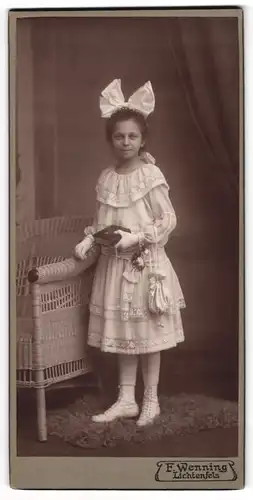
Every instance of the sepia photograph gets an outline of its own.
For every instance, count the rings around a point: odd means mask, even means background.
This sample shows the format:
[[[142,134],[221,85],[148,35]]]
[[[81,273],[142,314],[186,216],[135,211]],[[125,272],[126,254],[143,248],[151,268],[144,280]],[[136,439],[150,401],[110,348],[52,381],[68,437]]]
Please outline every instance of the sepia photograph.
[[[52,488],[109,488],[122,489],[217,488],[236,489],[243,485],[244,370],[243,165],[243,55],[242,12],[241,8],[177,9],[150,9],[9,11],[11,240],[11,270],[10,387],[12,482],[18,488],[43,488],[43,475],[47,469],[45,485]],[[68,458],[68,466],[61,467],[61,457]],[[90,476],[95,466],[97,471],[94,480]],[[81,474],[71,474],[72,466]]]

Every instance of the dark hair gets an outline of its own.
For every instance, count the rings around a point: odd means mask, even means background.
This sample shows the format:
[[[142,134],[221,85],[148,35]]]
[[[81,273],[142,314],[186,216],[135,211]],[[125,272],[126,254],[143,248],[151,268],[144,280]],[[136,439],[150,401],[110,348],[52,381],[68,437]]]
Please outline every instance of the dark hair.
[[[111,143],[114,130],[116,123],[128,120],[133,120],[136,122],[140,129],[143,141],[146,141],[148,130],[148,126],[147,121],[143,114],[137,110],[127,108],[126,106],[121,108],[114,111],[110,118],[106,119],[106,140]],[[145,147],[140,148],[143,150]]]

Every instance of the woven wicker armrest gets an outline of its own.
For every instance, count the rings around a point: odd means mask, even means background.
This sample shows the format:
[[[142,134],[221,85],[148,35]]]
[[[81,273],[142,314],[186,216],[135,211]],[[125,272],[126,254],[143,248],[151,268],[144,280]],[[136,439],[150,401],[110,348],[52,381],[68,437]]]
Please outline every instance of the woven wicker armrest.
[[[46,265],[31,269],[28,274],[28,281],[31,283],[41,284],[58,281],[64,280],[68,278],[74,277],[80,274],[93,265],[96,261],[100,253],[100,249],[99,246],[94,246],[88,253],[85,260],[78,260],[74,257],[69,258],[59,262]]]

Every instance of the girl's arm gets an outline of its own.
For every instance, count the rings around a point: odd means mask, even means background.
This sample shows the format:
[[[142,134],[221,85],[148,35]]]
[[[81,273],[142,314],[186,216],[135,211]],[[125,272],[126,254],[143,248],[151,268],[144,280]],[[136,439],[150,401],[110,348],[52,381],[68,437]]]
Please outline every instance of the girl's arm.
[[[93,235],[97,230],[97,211],[96,209],[96,214],[94,217],[93,222],[91,226],[87,226],[84,230],[84,235],[85,235],[82,241],[77,244],[74,249],[74,253],[75,257],[82,260],[86,259],[87,252],[90,250],[93,245],[94,241],[94,239]]]
[[[177,222],[176,215],[168,194],[168,187],[165,185],[160,185],[150,191],[147,196],[147,200],[149,204],[153,214],[153,223],[145,227],[141,233],[140,232],[139,238],[141,243],[152,243],[159,242],[166,237],[175,229]]]
[[[164,185],[159,185],[151,190],[147,195],[147,201],[150,209],[153,215],[153,222],[142,229],[144,230],[136,234],[132,233],[127,233],[121,230],[117,231],[122,237],[120,241],[115,246],[120,249],[124,250],[139,243],[140,244],[149,244],[158,243],[165,238],[173,231],[176,226],[177,221],[174,209],[168,195],[168,186]]]
[[[84,230],[84,234],[85,236],[90,235],[92,235],[96,233],[97,229],[97,219],[98,207],[98,203],[96,203],[95,215],[92,222],[92,225],[87,226]]]

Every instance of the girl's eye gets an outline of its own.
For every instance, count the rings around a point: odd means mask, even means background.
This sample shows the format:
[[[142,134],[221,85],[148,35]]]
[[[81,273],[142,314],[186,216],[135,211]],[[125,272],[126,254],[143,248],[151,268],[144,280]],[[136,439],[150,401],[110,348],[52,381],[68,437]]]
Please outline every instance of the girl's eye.
[[[114,137],[115,140],[124,140],[124,135],[120,134],[115,134]],[[138,138],[137,134],[129,134],[129,139],[134,140]]]

